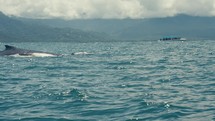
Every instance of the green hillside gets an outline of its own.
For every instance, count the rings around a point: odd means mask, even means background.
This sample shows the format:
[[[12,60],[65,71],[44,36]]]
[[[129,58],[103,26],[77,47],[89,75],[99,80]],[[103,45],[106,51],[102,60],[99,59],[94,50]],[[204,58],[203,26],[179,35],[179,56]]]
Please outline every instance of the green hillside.
[[[45,42],[49,41],[53,41],[57,42],[58,41],[75,42],[79,42],[98,41],[107,41],[112,39],[107,35],[103,33],[97,32],[88,31],[84,31],[77,29],[67,28],[49,27],[51,26],[44,25],[37,23],[20,21],[12,17],[7,16],[2,13],[0,13],[0,41],[3,42],[10,42],[29,41],[29,42],[36,41]]]
[[[35,19],[22,19],[22,21],[29,22],[33,22],[42,24],[54,27],[58,27],[62,28],[67,27],[84,30],[90,31],[103,32],[108,34],[115,38],[117,40],[155,40],[161,38],[159,37],[168,36],[180,36],[192,39],[214,39],[215,37],[214,30],[215,32],[215,17],[203,17],[183,15],[177,15],[177,16],[162,18],[140,19],[87,19],[83,20],[79,19],[73,20],[50,19],[37,20]]]

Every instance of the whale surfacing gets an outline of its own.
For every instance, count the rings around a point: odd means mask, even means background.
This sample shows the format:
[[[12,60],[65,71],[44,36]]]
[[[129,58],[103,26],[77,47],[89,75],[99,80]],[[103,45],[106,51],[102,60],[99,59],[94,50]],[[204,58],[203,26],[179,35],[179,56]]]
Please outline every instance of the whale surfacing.
[[[0,52],[0,56],[7,56],[22,57],[49,57],[60,56],[60,54],[57,54],[45,52],[32,50],[23,49],[8,45],[5,45],[5,50],[1,51]]]

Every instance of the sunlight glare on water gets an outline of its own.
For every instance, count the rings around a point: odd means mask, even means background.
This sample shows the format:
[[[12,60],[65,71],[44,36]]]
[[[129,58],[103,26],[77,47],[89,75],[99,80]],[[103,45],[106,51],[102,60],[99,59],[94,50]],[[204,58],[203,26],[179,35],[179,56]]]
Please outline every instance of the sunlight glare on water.
[[[180,121],[195,120],[205,120],[210,121],[215,120],[215,91],[215,41],[202,41],[170,42],[147,41],[145,42],[134,42],[74,43],[6,43],[16,46],[20,48],[37,50],[66,55],[58,57],[27,58],[11,57],[0,57],[0,67],[0,120],[7,120],[11,121],[24,120],[86,120],[119,120],[123,121],[126,120],[130,121],[135,120],[176,120]],[[0,49],[4,49],[2,42]]]

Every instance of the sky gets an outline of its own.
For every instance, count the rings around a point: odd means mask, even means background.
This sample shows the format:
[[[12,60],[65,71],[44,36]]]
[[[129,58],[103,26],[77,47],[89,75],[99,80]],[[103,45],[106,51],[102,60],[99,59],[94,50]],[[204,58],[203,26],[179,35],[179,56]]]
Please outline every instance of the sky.
[[[215,16],[215,0],[0,0],[0,11],[7,15],[11,15],[20,17],[35,18],[52,18],[75,19],[91,19],[95,18],[108,19],[117,19],[130,18],[134,19],[141,18],[152,18],[172,16],[179,14],[184,14],[196,16]]]

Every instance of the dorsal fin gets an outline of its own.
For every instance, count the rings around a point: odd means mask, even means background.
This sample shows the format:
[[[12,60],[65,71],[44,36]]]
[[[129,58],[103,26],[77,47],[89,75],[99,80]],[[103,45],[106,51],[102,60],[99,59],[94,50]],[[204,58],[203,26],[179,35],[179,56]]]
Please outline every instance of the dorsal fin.
[[[15,49],[17,47],[6,45],[5,46],[5,50]]]

